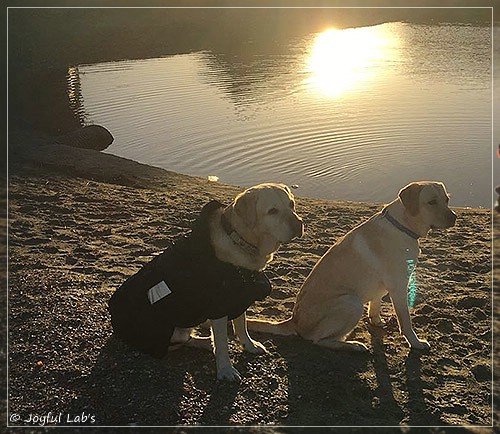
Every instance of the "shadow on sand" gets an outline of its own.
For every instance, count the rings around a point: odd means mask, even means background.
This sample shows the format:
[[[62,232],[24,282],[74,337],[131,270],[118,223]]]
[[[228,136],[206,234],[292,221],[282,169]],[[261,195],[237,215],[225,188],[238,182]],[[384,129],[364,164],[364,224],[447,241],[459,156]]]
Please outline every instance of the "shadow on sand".
[[[241,383],[229,383],[216,380],[214,356],[207,350],[184,348],[169,352],[165,359],[158,360],[131,350],[113,336],[109,338],[90,374],[75,381],[73,385],[77,397],[66,411],[70,414],[78,414],[83,411],[96,415],[96,424],[103,426],[131,425],[145,426],[201,425],[206,426],[276,424],[291,426],[397,426],[404,420],[409,424],[440,424],[439,417],[432,414],[426,406],[422,392],[426,386],[421,378],[421,354],[406,351],[387,357],[383,339],[386,332],[381,329],[370,327],[371,349],[369,353],[338,352],[319,347],[298,337],[255,336],[266,344],[269,353],[257,356],[242,352],[231,342],[230,349],[233,362],[244,378]],[[403,396],[397,391],[403,389]]]

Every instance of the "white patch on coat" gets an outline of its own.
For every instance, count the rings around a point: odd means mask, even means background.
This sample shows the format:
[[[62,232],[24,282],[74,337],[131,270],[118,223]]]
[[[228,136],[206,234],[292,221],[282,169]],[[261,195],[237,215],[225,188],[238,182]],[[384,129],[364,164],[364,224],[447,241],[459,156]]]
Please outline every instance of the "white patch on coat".
[[[148,290],[148,298],[150,303],[153,304],[157,302],[172,293],[172,292],[168,286],[164,281],[162,281],[152,287]]]

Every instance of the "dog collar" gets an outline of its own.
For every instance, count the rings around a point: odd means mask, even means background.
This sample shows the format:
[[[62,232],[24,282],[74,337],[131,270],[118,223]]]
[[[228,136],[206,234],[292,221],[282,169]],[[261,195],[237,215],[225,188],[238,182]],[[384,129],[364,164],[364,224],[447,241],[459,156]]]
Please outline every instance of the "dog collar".
[[[230,237],[233,242],[243,250],[250,254],[254,255],[258,255],[258,248],[255,246],[249,243],[240,236],[233,227],[224,214],[222,214],[221,219],[222,226],[227,235]]]
[[[390,215],[387,208],[384,208],[382,212],[381,216],[386,218],[389,222],[399,230],[410,236],[412,238],[416,240],[420,239],[420,235],[419,235],[405,226],[403,225]]]

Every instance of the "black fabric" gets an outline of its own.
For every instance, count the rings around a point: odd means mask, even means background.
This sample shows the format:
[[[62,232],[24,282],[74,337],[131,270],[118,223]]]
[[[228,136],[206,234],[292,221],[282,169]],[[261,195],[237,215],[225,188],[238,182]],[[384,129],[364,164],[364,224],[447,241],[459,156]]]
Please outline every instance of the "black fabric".
[[[230,320],[238,317],[257,300],[263,300],[271,292],[271,284],[263,272],[249,270],[218,260],[215,255],[211,243],[208,223],[211,214],[224,205],[216,201],[212,201],[204,206],[189,235],[182,237],[129,278],[118,288],[109,301],[112,325],[116,334],[134,348],[143,351],[156,357],[162,357],[166,354],[173,331],[175,327],[193,327],[209,319],[215,319],[227,316]],[[162,281],[167,284],[172,293],[153,304],[148,299],[148,289]]]

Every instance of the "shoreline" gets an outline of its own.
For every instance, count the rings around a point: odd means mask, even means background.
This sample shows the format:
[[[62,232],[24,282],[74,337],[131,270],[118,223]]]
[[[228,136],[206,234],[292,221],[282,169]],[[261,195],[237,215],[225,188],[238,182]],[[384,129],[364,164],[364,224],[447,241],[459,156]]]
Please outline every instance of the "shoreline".
[[[74,177],[75,173],[92,180],[115,183],[126,186],[141,188],[165,188],[169,182],[179,183],[184,182],[192,182],[198,184],[206,184],[214,187],[219,186],[223,189],[237,189],[242,190],[249,187],[215,181],[209,181],[208,178],[171,171],[167,169],[143,163],[113,154],[52,143],[53,139],[49,136],[35,136],[17,131],[9,139],[12,148],[9,158],[13,163],[13,172],[26,165],[38,165],[61,175],[70,174]],[[368,201],[359,201],[347,199],[329,199],[317,197],[300,196],[300,189],[291,189],[295,196],[303,200],[316,201],[368,206],[384,206],[386,202]],[[452,209],[478,211],[492,211],[491,207],[473,206],[452,206]],[[394,191],[395,198],[398,191]]]
[[[96,426],[252,425],[309,426],[397,426],[401,424],[433,426],[476,425],[486,426],[499,421],[491,408],[492,352],[492,325],[497,333],[499,306],[492,306],[492,277],[496,285],[500,280],[498,269],[491,275],[491,209],[456,208],[459,217],[454,228],[434,233],[423,239],[417,272],[419,289],[412,317],[417,333],[431,342],[430,353],[410,352],[401,336],[391,305],[383,302],[382,313],[387,322],[385,331],[368,326],[365,315],[352,334],[371,348],[367,355],[329,351],[296,337],[281,337],[254,333],[252,337],[266,344],[269,353],[257,356],[245,354],[233,340],[229,352],[243,378],[240,384],[217,383],[212,353],[186,348],[169,353],[166,359],[159,361],[130,350],[113,336],[106,301],[125,279],[186,231],[203,205],[212,198],[227,204],[242,188],[171,172],[95,151],[50,144],[47,138],[12,132],[9,142],[9,300],[9,414],[21,415],[20,426],[36,414],[88,415],[79,425]],[[297,210],[307,224],[304,237],[281,247],[266,272],[274,287],[269,297],[251,307],[248,316],[284,319],[290,315],[299,286],[322,254],[341,236],[380,209],[382,204],[304,198],[297,196]],[[500,242],[500,235],[495,231],[495,245]],[[500,221],[494,214],[495,228]]]

